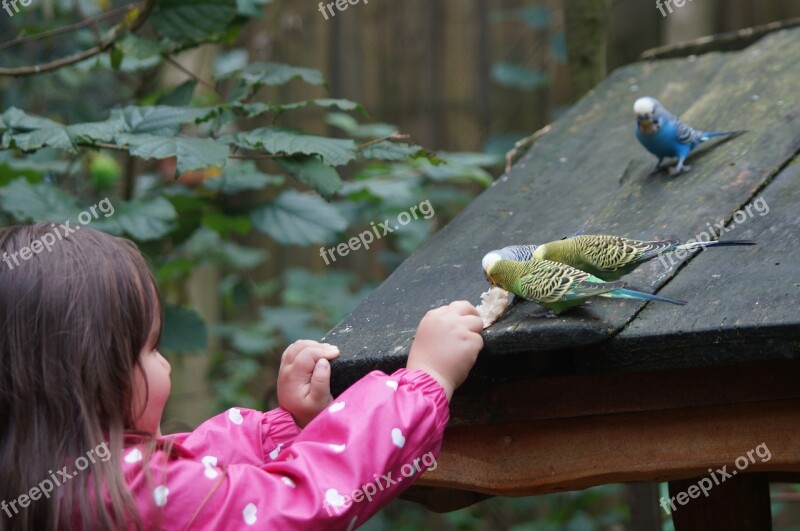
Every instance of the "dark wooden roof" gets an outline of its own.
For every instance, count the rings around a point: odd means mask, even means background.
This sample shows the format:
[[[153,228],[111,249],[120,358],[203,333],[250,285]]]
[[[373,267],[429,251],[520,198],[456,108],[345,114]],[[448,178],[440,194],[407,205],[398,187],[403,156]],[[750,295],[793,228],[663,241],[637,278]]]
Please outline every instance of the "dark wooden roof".
[[[390,371],[403,366],[419,320],[430,309],[461,298],[478,304],[480,294],[488,288],[479,263],[486,252],[509,244],[549,242],[580,230],[639,238],[691,238],[723,219],[730,230],[722,239],[756,239],[758,246],[709,249],[667,269],[657,259],[625,278],[632,287],[690,301],[687,306],[601,299],[552,319],[536,303],[517,304],[485,333],[485,348],[467,384],[545,374],[584,374],[724,365],[742,361],[800,359],[800,167],[794,159],[800,149],[800,29],[774,33],[742,51],[634,64],[618,70],[586,96],[533,145],[529,153],[457,217],[402,264],[363,304],[327,335],[326,340],[340,346],[343,355],[334,363],[334,390],[337,394],[372,369]],[[654,96],[691,125],[704,130],[748,129],[747,134],[727,140],[708,142],[690,156],[691,171],[680,176],[648,175],[655,161],[634,138],[633,101],[644,95]],[[762,195],[770,211],[764,216],[755,210],[739,225],[733,218],[735,212]]]

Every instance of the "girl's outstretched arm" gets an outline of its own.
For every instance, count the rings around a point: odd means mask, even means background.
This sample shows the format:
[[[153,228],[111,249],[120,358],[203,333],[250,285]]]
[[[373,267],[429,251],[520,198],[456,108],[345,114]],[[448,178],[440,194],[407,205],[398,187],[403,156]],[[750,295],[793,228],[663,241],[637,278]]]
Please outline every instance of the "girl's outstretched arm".
[[[239,464],[262,465],[271,461],[269,456],[278,449],[290,445],[301,431],[291,414],[281,407],[267,412],[263,412],[245,408],[232,408],[201,424],[192,432],[168,435],[165,438],[180,444],[183,448],[200,457],[207,457],[207,461],[229,464]],[[237,436],[235,443],[231,440],[230,426],[236,426]]]

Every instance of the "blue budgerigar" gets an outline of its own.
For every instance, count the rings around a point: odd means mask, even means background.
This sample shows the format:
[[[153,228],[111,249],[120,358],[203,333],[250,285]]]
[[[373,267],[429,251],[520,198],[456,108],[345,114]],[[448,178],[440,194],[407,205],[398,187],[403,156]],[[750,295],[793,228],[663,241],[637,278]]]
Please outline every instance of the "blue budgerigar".
[[[707,132],[699,131],[684,123],[676,116],[671,113],[657,100],[651,97],[643,97],[636,100],[634,106],[637,122],[635,133],[637,138],[642,145],[659,159],[653,172],[660,171],[662,162],[665,158],[674,157],[678,159],[677,165],[669,170],[671,175],[679,174],[683,170],[690,170],[689,166],[685,166],[685,159],[699,144],[712,138],[738,134],[744,131]]]

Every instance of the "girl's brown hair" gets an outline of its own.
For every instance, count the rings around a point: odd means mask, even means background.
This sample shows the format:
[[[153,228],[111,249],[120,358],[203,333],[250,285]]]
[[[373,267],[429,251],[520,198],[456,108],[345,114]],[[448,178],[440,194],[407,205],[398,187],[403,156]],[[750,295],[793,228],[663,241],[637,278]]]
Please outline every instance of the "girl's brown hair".
[[[0,500],[8,503],[54,476],[62,481],[47,498],[31,501],[27,509],[16,505],[19,512],[0,512],[0,529],[117,529],[131,525],[141,526],[131,495],[125,483],[120,463],[126,430],[130,432],[138,414],[133,408],[134,373],[138,366],[140,352],[160,339],[162,315],[157,286],[145,260],[131,242],[84,227],[44,249],[40,242],[51,240],[59,227],[49,223],[0,229],[0,259],[10,258],[0,263],[0,457]],[[97,459],[67,481],[57,472],[65,466],[71,474],[75,469],[75,460],[106,442],[111,457],[105,461]],[[26,252],[27,260],[20,259],[21,250],[34,246],[43,250],[37,254]]]

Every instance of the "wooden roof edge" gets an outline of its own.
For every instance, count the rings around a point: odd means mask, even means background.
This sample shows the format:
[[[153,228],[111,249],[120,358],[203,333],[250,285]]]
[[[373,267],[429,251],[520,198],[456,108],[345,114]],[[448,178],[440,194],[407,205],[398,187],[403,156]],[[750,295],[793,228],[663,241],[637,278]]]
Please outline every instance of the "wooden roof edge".
[[[649,49],[640,54],[639,60],[652,60],[684,57],[712,52],[723,52],[738,51],[744,49],[771,33],[800,26],[800,18],[787,19],[789,20],[778,21],[734,31],[702,37],[696,39]]]

